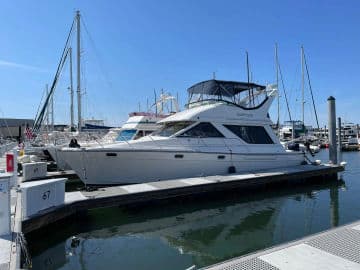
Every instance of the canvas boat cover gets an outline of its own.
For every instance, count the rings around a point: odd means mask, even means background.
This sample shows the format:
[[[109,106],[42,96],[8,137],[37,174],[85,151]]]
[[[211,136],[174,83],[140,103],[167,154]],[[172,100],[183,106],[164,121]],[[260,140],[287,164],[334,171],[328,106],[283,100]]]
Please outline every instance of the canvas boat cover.
[[[230,97],[234,96],[243,91],[256,88],[256,89],[261,90],[267,88],[264,86],[252,83],[243,82],[229,81],[225,81],[212,79],[198,83],[188,88],[188,93],[191,95],[196,94],[200,94],[220,96],[225,96]]]

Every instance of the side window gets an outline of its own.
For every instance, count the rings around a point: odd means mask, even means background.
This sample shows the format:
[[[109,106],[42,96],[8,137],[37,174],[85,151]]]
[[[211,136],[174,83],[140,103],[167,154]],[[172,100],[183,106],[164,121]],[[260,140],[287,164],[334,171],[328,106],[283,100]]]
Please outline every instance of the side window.
[[[133,139],[134,140],[136,140],[142,137],[143,137],[143,131],[141,130],[139,130]]]
[[[144,136],[147,136],[151,134],[152,133],[154,132],[150,130],[145,130],[147,131],[143,131],[145,132]]]
[[[194,123],[195,122],[189,121],[178,121],[176,122],[169,122],[167,123],[159,129],[153,132],[152,135],[155,136],[169,137],[178,132],[186,128]]]
[[[228,125],[224,125],[224,126],[236,135],[247,143],[252,144],[272,144],[274,143],[266,131],[264,127],[260,126],[248,126]]]
[[[205,123],[200,123],[192,128],[179,135],[178,137],[199,137],[203,138],[216,137],[224,137],[211,123],[203,122]]]

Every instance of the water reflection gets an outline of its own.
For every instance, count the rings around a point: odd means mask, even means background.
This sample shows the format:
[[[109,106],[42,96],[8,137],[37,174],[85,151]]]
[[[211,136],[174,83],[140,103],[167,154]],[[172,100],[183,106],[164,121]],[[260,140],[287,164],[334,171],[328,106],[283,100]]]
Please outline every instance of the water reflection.
[[[224,196],[198,201],[186,201],[175,204],[156,206],[146,206],[129,209],[112,208],[92,211],[75,222],[70,223],[53,233],[54,227],[42,233],[41,237],[49,240],[46,244],[33,241],[40,236],[30,235],[29,240],[32,249],[34,269],[172,269],[185,269],[194,264],[199,267],[215,263],[236,256],[242,255],[334,226],[339,223],[339,189],[344,183],[340,181],[327,183],[285,188],[259,192],[249,195],[228,194]],[[71,247],[71,235],[79,236],[80,246]]]

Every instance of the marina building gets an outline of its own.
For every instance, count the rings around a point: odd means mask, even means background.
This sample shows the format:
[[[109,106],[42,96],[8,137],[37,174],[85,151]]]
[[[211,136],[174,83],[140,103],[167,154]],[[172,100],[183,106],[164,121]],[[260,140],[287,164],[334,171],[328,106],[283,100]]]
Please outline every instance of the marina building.
[[[34,123],[34,119],[25,119],[5,118],[0,118],[0,138],[14,138],[18,140],[20,139],[24,139],[26,128],[27,127],[32,127]]]

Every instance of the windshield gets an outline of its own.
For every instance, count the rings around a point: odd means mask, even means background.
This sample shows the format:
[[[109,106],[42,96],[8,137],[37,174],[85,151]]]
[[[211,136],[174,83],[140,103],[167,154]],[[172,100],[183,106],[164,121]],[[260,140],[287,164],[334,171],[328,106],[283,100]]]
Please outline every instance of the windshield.
[[[189,126],[193,124],[195,122],[189,121],[181,121],[177,122],[171,122],[165,123],[163,127],[162,127],[158,130],[152,133],[151,135],[156,136],[168,137]]]
[[[130,130],[121,130],[116,139],[116,141],[127,141],[132,139],[135,134],[137,130],[133,129],[128,129]]]

